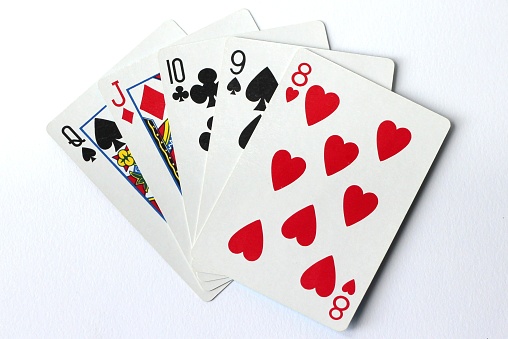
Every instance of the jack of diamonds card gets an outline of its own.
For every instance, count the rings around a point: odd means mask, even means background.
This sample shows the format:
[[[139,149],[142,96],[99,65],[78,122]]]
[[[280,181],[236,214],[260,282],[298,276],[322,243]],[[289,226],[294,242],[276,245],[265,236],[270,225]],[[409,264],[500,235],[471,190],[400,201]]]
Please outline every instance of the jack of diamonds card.
[[[114,107],[113,114],[121,112],[121,119],[116,119],[122,131],[126,132],[130,140],[135,146],[132,153],[141,159],[143,171],[152,174],[151,178],[160,180],[152,180],[159,184],[154,194],[164,199],[163,213],[168,216],[166,222],[178,241],[179,245],[187,259],[190,263],[190,241],[188,234],[175,153],[172,141],[172,135],[170,123],[165,113],[165,100],[162,90],[162,85],[159,73],[123,89],[119,84],[119,80],[109,81],[113,79],[120,79],[123,84],[130,83],[132,79],[138,79],[152,68],[143,66],[155,65],[155,58],[147,58],[122,70],[121,73],[115,73],[99,81],[99,87],[104,97],[112,91],[116,91],[115,99],[109,101]],[[213,289],[223,284],[227,280],[217,280],[212,283],[202,282],[202,288]],[[153,165],[155,161],[163,165],[162,173],[154,170],[161,168]],[[160,184],[163,178],[165,180],[164,185]],[[136,121],[137,126],[131,125]]]
[[[193,267],[197,270],[206,267],[209,272],[228,275],[237,281],[327,326],[340,331],[347,328],[397,232],[448,132],[450,124],[447,119],[353,73],[303,48],[296,53],[279,86],[282,95],[276,94],[241,157],[193,249]]]

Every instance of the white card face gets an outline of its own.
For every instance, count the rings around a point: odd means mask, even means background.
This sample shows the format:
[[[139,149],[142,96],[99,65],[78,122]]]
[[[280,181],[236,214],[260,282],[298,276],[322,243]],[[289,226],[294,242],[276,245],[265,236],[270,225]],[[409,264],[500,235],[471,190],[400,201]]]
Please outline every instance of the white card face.
[[[204,272],[196,272],[197,277],[202,281],[206,282],[215,281],[222,278],[227,278],[227,277],[219,275],[212,274]]]
[[[450,127],[448,120],[307,50],[302,49],[295,55],[278,88],[284,95],[275,95],[230,178],[193,249],[194,267],[198,271],[205,267],[210,272],[226,275],[251,288],[336,330],[343,330],[347,327],[384,257],[426,175]]]
[[[195,234],[204,170],[211,131],[214,108],[216,102],[218,71],[222,62],[222,55],[226,38],[222,38],[190,44],[169,46],[159,52],[159,62],[166,101],[164,119],[168,117],[171,125],[172,137],[177,160],[178,172],[180,183],[188,224],[189,236],[192,242]],[[266,40],[279,41],[289,36],[295,41],[294,34],[301,32],[298,41],[302,44],[308,42],[314,45],[320,41],[324,48],[328,46],[326,32],[321,22],[312,22],[307,24],[296,25],[257,32],[251,32],[245,36],[258,37]],[[157,168],[152,164],[153,174],[160,175],[168,170]],[[147,178],[152,179],[147,170]],[[156,192],[158,197],[158,186]]]
[[[164,215],[169,216],[166,220],[186,258],[190,263],[190,240],[180,187],[180,183],[172,145],[171,130],[167,117],[164,113],[165,101],[162,91],[157,58],[158,50],[152,54],[127,67],[112,73],[99,81],[99,88],[118,127],[125,139],[129,141],[132,153],[136,155],[136,163],[143,169],[144,176],[157,198],[158,204]],[[247,10],[241,10],[188,36],[178,40],[178,44],[257,30],[255,21]],[[225,281],[216,278],[210,283],[202,283],[203,288],[212,289],[222,285]],[[171,44],[166,44],[159,47],[165,47]]]
[[[257,31],[243,33],[235,36],[248,39],[253,39],[268,42],[282,43],[308,47],[313,48],[329,49],[328,36],[323,22],[319,21],[311,21],[303,23],[296,24]]]
[[[101,96],[96,83],[47,126],[48,132],[62,148],[154,248],[203,300],[212,300],[225,286],[210,292],[203,290],[179,247],[175,238],[166,223],[132,156],[122,134],[118,129]],[[143,56],[154,52],[162,45],[167,45],[186,35],[174,22],[168,22],[151,35],[120,63],[114,70],[134,61],[133,56]]]
[[[277,83],[282,77],[294,54],[299,48],[298,46],[251,40],[240,38],[230,38],[226,43],[221,71],[213,124],[213,132],[209,147],[200,206],[198,222],[198,233],[200,232],[234,167],[263,113],[263,109],[269,105],[270,96],[265,96],[277,87]],[[389,59],[320,49],[313,49],[314,52],[338,64],[391,90],[394,72],[394,62]],[[267,89],[264,99],[260,99],[265,89]],[[284,95],[283,91],[278,94]]]
[[[246,9],[242,9],[237,11],[226,17],[199,30],[190,34],[186,37],[177,42],[178,44],[191,43],[227,36],[259,30],[250,12]]]

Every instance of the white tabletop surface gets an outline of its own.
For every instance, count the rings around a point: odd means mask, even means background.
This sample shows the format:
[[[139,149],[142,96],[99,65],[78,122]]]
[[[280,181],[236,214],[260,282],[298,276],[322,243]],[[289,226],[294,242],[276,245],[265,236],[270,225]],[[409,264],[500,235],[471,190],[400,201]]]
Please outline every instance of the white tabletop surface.
[[[331,0],[293,1],[258,0],[254,1],[125,1],[35,1],[5,1],[0,12],[2,121],[0,128],[2,174],[0,200],[0,337],[65,338],[85,337],[90,338],[326,338],[331,337],[384,338],[508,338],[508,3],[502,0],[486,1]],[[174,19],[189,33],[242,7],[250,9],[261,29],[319,19],[326,24],[332,49],[389,57],[397,63],[394,91],[451,119],[453,127],[437,161],[349,329],[339,334],[238,284],[233,284],[211,303],[201,302],[44,131],[46,125],[136,44],[167,19]]]

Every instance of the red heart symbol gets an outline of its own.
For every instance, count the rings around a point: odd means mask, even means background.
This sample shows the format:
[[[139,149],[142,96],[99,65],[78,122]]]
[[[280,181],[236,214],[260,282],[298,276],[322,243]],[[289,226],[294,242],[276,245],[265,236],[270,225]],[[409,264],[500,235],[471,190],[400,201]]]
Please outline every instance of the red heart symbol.
[[[348,295],[353,295],[355,292],[356,287],[355,284],[355,280],[353,279],[343,285],[342,290],[344,292],[350,294]]]
[[[295,99],[299,95],[299,91],[292,88],[293,87],[288,87],[286,90],[286,100],[288,103]]]
[[[350,226],[360,221],[369,215],[374,211],[377,206],[378,202],[377,196],[373,193],[363,193],[362,189],[359,186],[353,185],[348,187],[344,194],[343,207],[344,215],[346,226]]]
[[[316,234],[316,217],[315,210],[313,205],[309,205],[295,213],[286,220],[282,226],[281,230],[284,237],[288,239],[296,238],[297,242],[302,246],[309,246],[314,241]]]
[[[276,191],[286,186],[287,186],[299,178],[304,172],[306,168],[306,164],[304,160],[298,157],[292,158],[289,152],[285,150],[278,150],[274,155],[272,159],[271,169],[273,189]]]
[[[405,128],[401,128],[397,129],[396,125],[392,121],[386,120],[381,123],[378,128],[377,135],[377,143],[378,155],[381,162],[395,155],[404,149],[409,143],[411,139],[411,132]]]
[[[305,106],[306,112],[306,117],[308,126],[314,125],[327,117],[335,111],[339,105],[340,100],[337,94],[333,93],[325,93],[323,88],[318,85],[314,85],[308,89],[306,96]]]
[[[237,231],[230,239],[228,243],[228,247],[231,252],[235,254],[242,253],[246,260],[251,261],[256,261],[261,256],[263,248],[263,237],[262,224],[260,220],[256,220]]]
[[[335,288],[335,282],[336,278],[335,267],[333,256],[331,255],[317,262],[308,268],[302,275],[300,281],[302,287],[308,290],[315,289],[317,294],[322,297],[327,297],[332,294]]]
[[[327,140],[325,144],[324,153],[324,157],[326,173],[329,176],[334,174],[340,171],[351,164],[358,156],[359,150],[356,144],[351,142],[345,143],[341,137],[337,135],[331,135]]]

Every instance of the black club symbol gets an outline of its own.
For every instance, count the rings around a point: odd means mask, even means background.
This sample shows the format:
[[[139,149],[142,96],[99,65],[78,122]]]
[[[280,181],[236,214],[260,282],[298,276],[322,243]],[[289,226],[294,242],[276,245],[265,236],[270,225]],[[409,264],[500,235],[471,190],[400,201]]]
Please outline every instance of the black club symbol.
[[[195,103],[200,104],[207,102],[207,108],[214,107],[216,102],[215,98],[217,94],[218,82],[216,82],[217,74],[214,70],[209,68],[206,68],[201,70],[198,74],[198,79],[203,85],[193,85],[190,91],[191,98]]]
[[[200,135],[199,139],[199,143],[202,149],[206,151],[208,151],[211,133],[209,132],[204,132]],[[213,116],[208,119],[207,124],[208,130],[212,131],[213,117]]]
[[[177,86],[176,89],[175,93],[172,94],[173,99],[176,101],[182,102],[183,101],[189,97],[189,95],[188,91],[185,91],[182,86]]]

